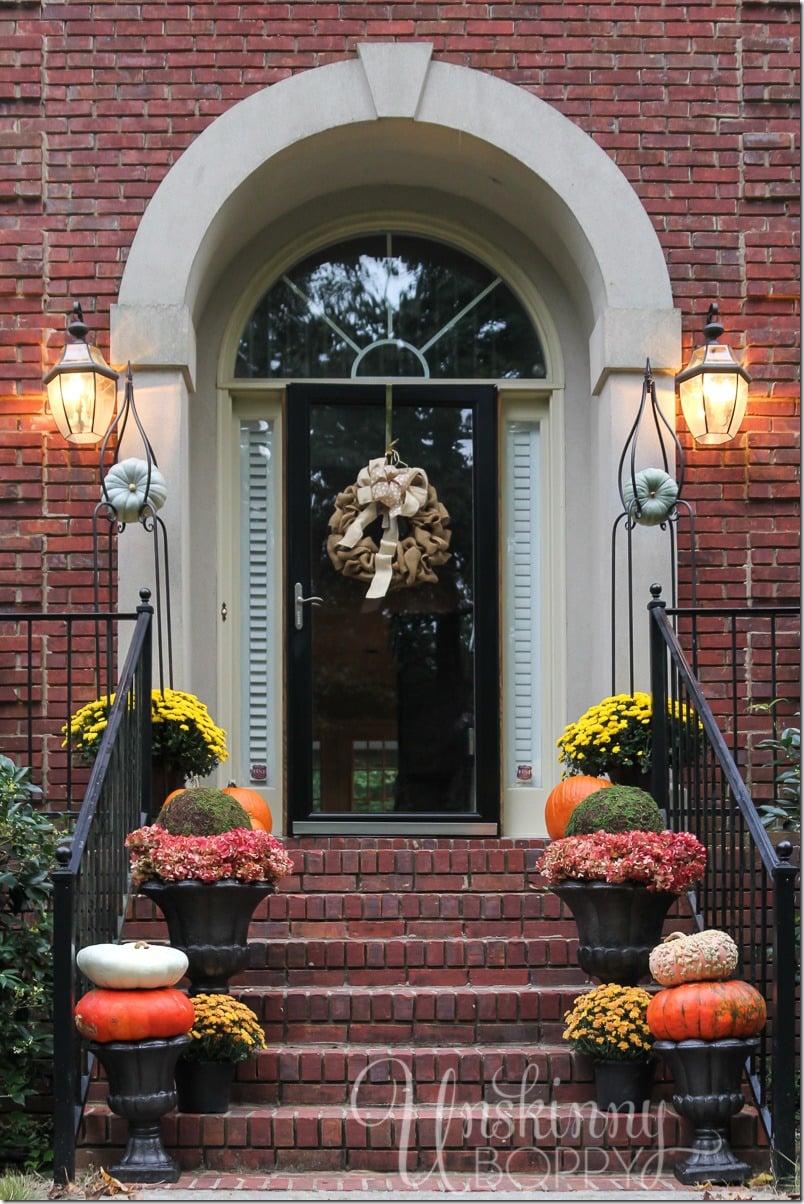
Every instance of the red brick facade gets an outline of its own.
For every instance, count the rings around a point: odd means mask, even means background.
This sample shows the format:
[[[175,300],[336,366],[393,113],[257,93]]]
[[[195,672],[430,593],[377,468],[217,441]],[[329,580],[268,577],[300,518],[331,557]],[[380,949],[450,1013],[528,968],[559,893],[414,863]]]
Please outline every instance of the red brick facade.
[[[548,102],[596,140],[629,179],[650,215],[666,255],[677,308],[683,312],[685,358],[699,341],[709,303],[717,299],[727,340],[752,372],[748,413],[738,438],[723,450],[697,450],[678,421],[688,463],[686,495],[696,511],[699,602],[790,603],[798,599],[799,565],[799,146],[799,5],[792,0],[625,3],[444,4],[142,3],[6,3],[0,4],[0,157],[0,604],[57,609],[89,601],[91,511],[98,496],[96,452],[65,447],[44,407],[41,379],[61,351],[65,318],[74,297],[81,299],[101,348],[108,352],[109,313],[141,214],[166,172],[199,133],[236,102],[290,75],[354,55],[359,41],[429,41],[436,58],[498,76]]]

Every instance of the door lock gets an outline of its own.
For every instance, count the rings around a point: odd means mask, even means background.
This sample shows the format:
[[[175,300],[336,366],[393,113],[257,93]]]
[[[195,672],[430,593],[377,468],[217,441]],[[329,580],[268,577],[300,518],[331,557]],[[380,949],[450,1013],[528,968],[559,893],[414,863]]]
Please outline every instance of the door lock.
[[[303,604],[319,605],[323,603],[323,598],[318,596],[302,597],[303,589],[301,582],[296,582],[294,588],[294,621],[296,630],[302,630],[304,625],[304,619]]]

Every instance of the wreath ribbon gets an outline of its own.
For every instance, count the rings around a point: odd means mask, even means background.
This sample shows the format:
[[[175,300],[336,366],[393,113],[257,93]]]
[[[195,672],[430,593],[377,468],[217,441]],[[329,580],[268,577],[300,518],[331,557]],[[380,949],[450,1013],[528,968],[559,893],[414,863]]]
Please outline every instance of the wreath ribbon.
[[[374,575],[366,595],[369,598],[385,597],[391,584],[393,560],[399,538],[398,517],[411,518],[427,502],[429,482],[423,469],[388,463],[384,456],[370,461],[358,474],[356,500],[361,510],[339,540],[337,546],[352,549],[363,538],[365,530],[377,517],[381,517],[383,533],[374,563]]]

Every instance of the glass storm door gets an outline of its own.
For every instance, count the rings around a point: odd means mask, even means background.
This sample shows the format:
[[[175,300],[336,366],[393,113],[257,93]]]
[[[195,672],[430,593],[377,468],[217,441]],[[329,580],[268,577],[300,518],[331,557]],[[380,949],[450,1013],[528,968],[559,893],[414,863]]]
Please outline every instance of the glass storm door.
[[[499,817],[499,704],[496,398],[494,387],[443,385],[302,385],[287,387],[288,632],[288,809],[294,832],[325,831],[333,827],[381,831],[496,831]],[[390,435],[401,467],[420,468],[418,502],[409,500],[397,520],[396,542],[404,548],[405,576],[396,565],[386,592],[376,579],[381,562],[382,506],[372,518],[370,486],[358,494],[358,475],[375,459],[383,469]],[[445,510],[436,522],[436,500]]]

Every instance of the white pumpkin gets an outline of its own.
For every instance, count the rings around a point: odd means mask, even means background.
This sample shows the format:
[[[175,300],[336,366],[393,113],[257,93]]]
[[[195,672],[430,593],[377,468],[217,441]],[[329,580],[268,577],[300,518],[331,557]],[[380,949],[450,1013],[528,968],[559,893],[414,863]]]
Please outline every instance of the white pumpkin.
[[[84,947],[76,953],[76,963],[80,971],[97,987],[115,989],[153,989],[173,986],[185,975],[189,964],[187,955],[182,951],[171,946],[155,945],[143,940],[133,942],[96,944]]]
[[[678,486],[674,479],[661,468],[647,468],[636,473],[632,482],[630,475],[624,486],[623,493],[625,504],[631,517],[638,523],[649,526],[658,525],[666,521],[678,499]],[[631,510],[631,505],[634,500],[634,483],[636,487],[636,505]]]
[[[105,477],[103,499],[113,507],[118,521],[122,523],[136,522],[146,501],[154,513],[163,506],[167,496],[167,486],[164,476],[152,462],[150,469],[150,482],[148,477],[149,467],[147,460],[130,458],[113,465]]]

